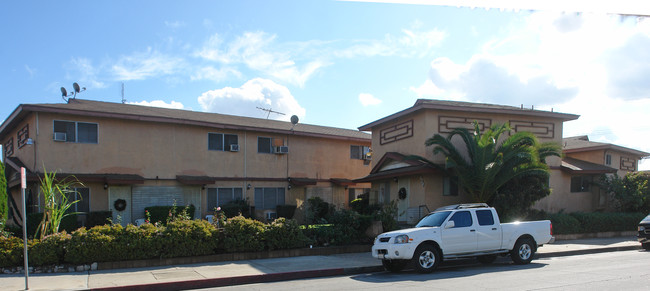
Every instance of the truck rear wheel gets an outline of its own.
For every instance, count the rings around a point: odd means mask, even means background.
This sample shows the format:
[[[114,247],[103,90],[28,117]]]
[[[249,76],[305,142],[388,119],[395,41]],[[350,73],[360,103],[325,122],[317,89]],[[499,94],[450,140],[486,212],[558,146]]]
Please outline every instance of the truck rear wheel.
[[[404,269],[408,262],[408,260],[382,260],[382,264],[384,268],[388,271],[393,272],[398,272]]]
[[[439,264],[441,260],[441,256],[440,252],[438,248],[430,244],[421,244],[416,250],[413,256],[412,260],[414,267],[418,272],[423,273],[431,273],[436,269]]]
[[[527,264],[531,262],[535,253],[535,244],[533,240],[529,238],[520,238],[515,244],[514,248],[510,251],[511,258],[514,263],[522,265]]]

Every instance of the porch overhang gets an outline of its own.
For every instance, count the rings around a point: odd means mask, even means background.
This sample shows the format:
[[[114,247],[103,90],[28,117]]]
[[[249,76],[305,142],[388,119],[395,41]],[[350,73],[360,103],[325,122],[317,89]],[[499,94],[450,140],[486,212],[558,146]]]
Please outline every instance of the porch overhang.
[[[176,178],[180,183],[188,185],[206,185],[215,184],[215,183],[217,179],[212,177],[204,176],[181,175],[180,175],[177,175]]]
[[[566,157],[562,159],[561,170],[570,174],[581,174],[588,175],[601,174],[616,173],[617,171],[616,169],[603,165],[593,163],[585,161]]]
[[[388,179],[397,178],[405,176],[419,175],[426,174],[432,174],[439,173],[440,171],[432,167],[424,165],[419,166],[412,166],[394,169],[372,173],[365,177],[358,179],[352,180],[357,183],[370,182]]]
[[[298,186],[303,186],[316,185],[318,181],[316,179],[306,178],[294,178],[290,177],[289,176],[288,181],[291,185]]]

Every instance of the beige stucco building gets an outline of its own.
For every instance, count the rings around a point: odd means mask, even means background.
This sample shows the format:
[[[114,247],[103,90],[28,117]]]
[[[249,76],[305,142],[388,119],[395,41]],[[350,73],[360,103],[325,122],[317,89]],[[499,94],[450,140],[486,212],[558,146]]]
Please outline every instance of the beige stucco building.
[[[426,163],[406,157],[417,155],[435,163],[443,164],[444,158],[442,154],[434,156],[432,147],[425,147],[425,141],[437,133],[444,134],[461,127],[473,129],[472,122],[476,120],[482,129],[498,124],[509,123],[513,132],[526,131],[534,133],[541,142],[555,142],[563,145],[563,122],[578,119],[578,115],[500,105],[420,99],[411,107],[358,128],[372,133],[372,144],[373,166],[369,175],[355,181],[372,183],[370,195],[372,202],[383,203],[396,200],[398,204],[399,222],[413,223],[430,210],[446,205],[473,201],[452,181],[453,177],[447,177]],[[586,173],[593,174],[613,173],[617,170],[602,163],[605,156],[603,152],[596,153],[601,160],[595,160],[588,154],[565,146],[566,159],[554,157],[546,159],[551,171],[549,183],[553,193],[538,202],[534,207],[552,212],[563,211],[589,211],[600,209],[606,201],[601,201],[601,194],[593,187],[588,191],[583,189],[577,193],[571,192],[571,182]],[[620,151],[620,147],[614,147],[608,150],[618,162],[619,156],[622,164],[613,164],[623,172],[636,167],[637,160],[649,154],[636,151]],[[593,166],[586,168],[579,168],[587,163]],[[603,167],[594,166],[599,161]]]
[[[144,217],[144,207],[160,205],[196,205],[195,217],[204,217],[216,207],[234,199],[247,199],[260,220],[272,215],[277,204],[301,205],[308,198],[316,195],[339,207],[345,207],[349,201],[369,188],[370,183],[355,183],[350,180],[369,174],[370,166],[365,154],[371,143],[370,135],[359,131],[246,117],[124,104],[72,99],[69,103],[53,104],[23,104],[17,107],[0,127],[0,139],[12,197],[20,204],[18,171],[22,167],[27,168],[28,192],[31,211],[42,211],[38,193],[38,182],[44,171],[57,171],[57,177],[73,175],[85,185],[77,191],[81,202],[75,206],[80,212],[113,210],[113,216],[120,215],[124,224]],[[113,202],[121,198],[127,202],[124,210],[116,211]]]

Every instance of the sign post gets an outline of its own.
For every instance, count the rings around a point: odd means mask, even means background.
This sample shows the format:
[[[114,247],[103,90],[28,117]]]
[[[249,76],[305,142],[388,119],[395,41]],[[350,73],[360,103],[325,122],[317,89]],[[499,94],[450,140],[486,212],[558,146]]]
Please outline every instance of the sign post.
[[[21,187],[22,209],[22,216],[24,247],[24,260],[25,282],[25,290],[29,290],[28,280],[29,276],[28,261],[27,233],[26,210],[26,199],[25,195],[26,185],[26,169],[23,167],[21,167]]]

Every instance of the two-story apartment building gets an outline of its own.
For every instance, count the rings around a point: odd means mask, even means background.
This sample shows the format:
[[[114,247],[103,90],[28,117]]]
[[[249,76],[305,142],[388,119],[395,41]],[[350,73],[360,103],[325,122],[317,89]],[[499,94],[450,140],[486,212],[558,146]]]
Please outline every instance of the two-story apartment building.
[[[340,207],[370,186],[366,183],[354,183],[351,179],[367,175],[371,167],[363,152],[371,145],[370,135],[360,131],[305,124],[201,112],[84,100],[72,99],[67,103],[53,104],[23,104],[17,107],[0,127],[0,135],[11,194],[14,200],[20,202],[18,170],[24,166],[28,173],[28,201],[33,212],[42,210],[38,186],[39,179],[45,171],[57,171],[57,177],[74,176],[84,184],[77,189],[77,197],[82,200],[74,206],[76,210],[85,212],[111,210],[115,218],[119,214],[124,224],[144,217],[144,207],[176,204],[180,206],[192,204],[196,207],[195,217],[202,217],[212,212],[214,208],[234,199],[248,199],[258,218],[264,218],[274,212],[277,204],[301,205],[308,197],[317,196]],[[123,210],[116,209],[114,203],[120,199],[127,202]]]
[[[513,132],[524,131],[532,132],[543,142],[562,142],[562,125],[564,121],[578,119],[577,115],[490,104],[420,99],[411,107],[358,128],[372,133],[373,165],[370,175],[358,180],[372,183],[370,195],[372,200],[379,202],[398,200],[399,221],[413,223],[429,209],[434,209],[440,206],[466,202],[471,202],[470,197],[460,190],[453,177],[445,176],[434,168],[421,161],[404,158],[413,155],[420,156],[432,162],[443,164],[444,155],[433,155],[433,147],[425,147],[425,141],[437,133],[444,134],[461,127],[473,129],[472,121],[477,121],[482,130],[494,124],[510,123]],[[560,177],[561,159],[553,157],[547,160],[551,170],[551,187],[556,188],[562,183]]]
[[[563,138],[562,147],[564,156],[562,160],[561,170],[563,185],[558,189],[554,189],[554,192],[558,191],[564,195],[553,195],[536,203],[538,208],[554,212],[564,209],[575,211],[612,210],[611,196],[597,185],[602,175],[611,175],[615,174],[621,177],[638,170],[638,162],[642,159],[648,157],[649,153],[612,144],[592,141],[586,136]]]

